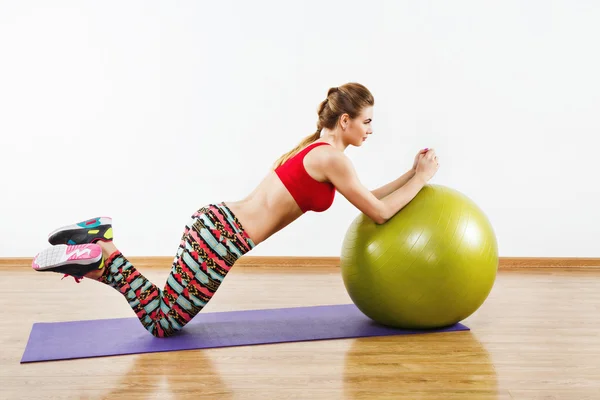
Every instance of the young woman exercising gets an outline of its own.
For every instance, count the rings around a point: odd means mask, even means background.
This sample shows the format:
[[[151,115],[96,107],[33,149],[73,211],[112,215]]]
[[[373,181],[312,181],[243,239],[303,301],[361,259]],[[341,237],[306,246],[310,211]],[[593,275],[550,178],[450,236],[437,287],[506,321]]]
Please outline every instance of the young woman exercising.
[[[294,149],[281,157],[261,183],[244,200],[205,205],[195,212],[185,227],[165,286],[162,290],[147,280],[113,244],[112,223],[110,218],[96,218],[60,228],[50,234],[48,240],[53,246],[39,253],[33,260],[33,268],[38,271],[51,271],[73,276],[77,281],[84,277],[97,280],[110,286],[123,294],[145,328],[155,337],[167,337],[182,329],[210,300],[231,268],[240,257],[308,211],[323,212],[331,206],[336,190],[377,224],[383,224],[411,201],[438,170],[439,166],[435,151],[426,149],[419,151],[410,170],[397,179],[371,192],[361,184],[349,159],[345,156],[344,151],[348,146],[361,146],[372,132],[371,125],[374,100],[369,90],[359,83],[349,83],[329,90],[326,99],[319,105],[317,131],[306,138]]]

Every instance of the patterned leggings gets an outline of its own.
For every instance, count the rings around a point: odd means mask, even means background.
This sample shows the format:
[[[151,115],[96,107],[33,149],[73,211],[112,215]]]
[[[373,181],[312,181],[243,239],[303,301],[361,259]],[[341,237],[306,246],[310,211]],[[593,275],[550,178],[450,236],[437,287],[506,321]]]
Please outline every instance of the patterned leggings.
[[[118,251],[114,253],[106,260],[103,275],[98,279],[122,293],[144,327],[155,337],[167,337],[182,329],[210,300],[237,259],[249,251],[255,246],[244,230],[240,223],[224,203],[204,206],[193,214],[185,229],[172,265],[172,269],[163,291],[150,282]]]

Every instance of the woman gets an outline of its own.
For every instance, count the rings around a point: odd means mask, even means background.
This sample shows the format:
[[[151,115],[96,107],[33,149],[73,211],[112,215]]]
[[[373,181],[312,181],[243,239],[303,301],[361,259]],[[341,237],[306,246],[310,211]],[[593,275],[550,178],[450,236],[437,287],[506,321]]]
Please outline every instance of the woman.
[[[344,151],[349,146],[361,146],[372,132],[371,125],[374,100],[369,90],[359,83],[349,83],[337,88],[331,88],[318,110],[317,131],[302,141],[296,148],[281,157],[257,188],[243,200],[206,205],[194,213],[185,228],[164,289],[160,289],[142,276],[114,245],[110,218],[97,218],[57,229],[49,235],[49,241],[53,246],[39,253],[33,260],[33,268],[38,271],[51,271],[74,276],[78,282],[82,277],[98,280],[114,288],[123,294],[145,328],[156,337],[170,336],[185,326],[210,300],[237,259],[308,211],[322,212],[331,207],[336,190],[377,224],[384,223],[410,202],[437,171],[439,167],[435,151],[426,149],[418,152],[411,170],[396,180],[373,191],[367,190],[361,183]]]

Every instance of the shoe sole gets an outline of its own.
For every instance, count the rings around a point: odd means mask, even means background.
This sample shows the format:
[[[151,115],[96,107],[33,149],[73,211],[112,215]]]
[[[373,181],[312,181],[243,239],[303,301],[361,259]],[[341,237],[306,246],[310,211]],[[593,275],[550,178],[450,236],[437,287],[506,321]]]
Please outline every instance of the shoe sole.
[[[67,245],[61,244],[49,248],[41,252],[34,257],[32,265],[34,270],[41,271],[62,266],[62,265],[75,263],[81,265],[88,265],[98,262],[102,257],[102,250],[100,246],[95,244],[73,245]]]
[[[63,233],[70,231],[80,231],[83,229],[87,229],[92,230],[99,227],[108,225],[112,226],[112,217],[97,217],[84,221],[74,224],[64,226],[56,229],[48,235],[48,241],[52,244],[58,244],[54,243],[55,237]],[[99,238],[95,240],[104,240]],[[112,236],[112,230],[111,233]]]

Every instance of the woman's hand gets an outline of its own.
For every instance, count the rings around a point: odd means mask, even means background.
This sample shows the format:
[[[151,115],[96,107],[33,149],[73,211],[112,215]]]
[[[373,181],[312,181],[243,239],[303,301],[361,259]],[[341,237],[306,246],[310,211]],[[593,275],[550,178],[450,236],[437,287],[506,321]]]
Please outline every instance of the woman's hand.
[[[438,158],[433,149],[429,149],[426,153],[420,156],[416,167],[415,174],[420,176],[425,182],[429,181],[435,174],[439,168]]]
[[[416,169],[420,159],[424,154],[426,154],[429,149],[427,148],[420,150],[416,156],[415,157],[413,165],[412,170],[416,172]]]

